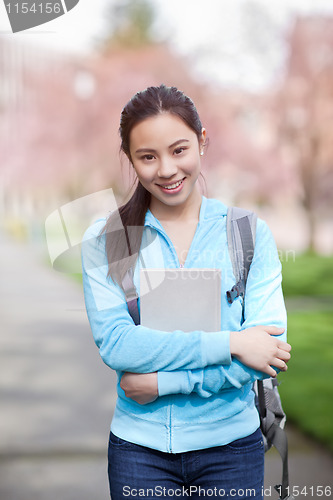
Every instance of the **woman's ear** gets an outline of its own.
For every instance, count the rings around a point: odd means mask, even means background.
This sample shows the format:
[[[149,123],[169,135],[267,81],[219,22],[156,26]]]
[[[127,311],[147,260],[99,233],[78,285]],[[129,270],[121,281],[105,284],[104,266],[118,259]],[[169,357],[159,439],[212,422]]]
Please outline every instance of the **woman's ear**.
[[[204,148],[206,144],[206,129],[204,128],[202,128],[202,131],[201,136],[199,140],[199,142],[200,154],[203,155],[204,153]]]

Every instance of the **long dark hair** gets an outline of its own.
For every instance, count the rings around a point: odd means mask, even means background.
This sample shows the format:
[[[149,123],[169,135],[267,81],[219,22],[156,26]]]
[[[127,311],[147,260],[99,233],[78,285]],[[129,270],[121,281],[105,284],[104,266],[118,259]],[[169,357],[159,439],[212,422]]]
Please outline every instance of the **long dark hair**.
[[[108,275],[121,286],[124,275],[130,266],[134,269],[141,243],[145,218],[151,199],[151,194],[139,182],[130,200],[109,216],[103,231],[106,235],[106,249],[108,261]],[[150,87],[140,92],[136,93],[123,109],[121,115],[119,131],[121,139],[121,149],[132,163],[130,151],[130,134],[134,126],[146,119],[164,112],[168,112],[181,118],[196,134],[199,141],[202,133],[202,125],[196,107],[191,99],[175,87],[168,87],[163,84],[157,87]]]

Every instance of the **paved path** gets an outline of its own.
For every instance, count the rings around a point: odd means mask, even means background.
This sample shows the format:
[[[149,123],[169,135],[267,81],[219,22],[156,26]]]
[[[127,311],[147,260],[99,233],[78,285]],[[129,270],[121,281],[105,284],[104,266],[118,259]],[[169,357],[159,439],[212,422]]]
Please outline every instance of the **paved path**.
[[[86,317],[81,289],[67,278],[41,263],[41,252],[31,247],[15,243],[0,234],[0,328],[0,381],[1,401],[0,424],[0,500],[108,500],[108,489],[106,471],[106,444],[115,398],[115,375],[102,362],[94,345]],[[326,486],[332,484],[333,458],[319,447],[290,430],[290,475],[292,484],[301,487]],[[267,498],[277,499],[277,494],[270,488],[280,480],[281,461],[273,449],[267,456],[266,480]],[[307,496],[311,497],[310,489]]]

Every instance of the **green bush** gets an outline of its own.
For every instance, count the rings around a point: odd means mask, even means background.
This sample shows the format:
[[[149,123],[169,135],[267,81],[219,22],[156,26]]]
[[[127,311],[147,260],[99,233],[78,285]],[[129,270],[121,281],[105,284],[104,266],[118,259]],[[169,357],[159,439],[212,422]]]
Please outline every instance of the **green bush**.
[[[329,295],[333,295],[333,256],[320,256],[308,253],[293,257],[291,254],[281,256],[283,279],[283,289],[285,297],[292,296],[299,296],[304,295],[308,296]]]

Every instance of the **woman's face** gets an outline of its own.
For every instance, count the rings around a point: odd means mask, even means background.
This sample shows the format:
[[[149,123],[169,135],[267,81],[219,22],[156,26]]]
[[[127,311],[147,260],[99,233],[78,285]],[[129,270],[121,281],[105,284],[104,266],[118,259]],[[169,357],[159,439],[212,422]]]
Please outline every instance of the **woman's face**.
[[[201,169],[200,154],[204,145],[206,133],[203,128],[200,141],[195,132],[178,116],[168,113],[164,113],[148,118],[134,126],[130,134],[130,152],[133,165],[140,182],[152,194],[152,206],[164,209],[168,206],[178,206],[187,202],[194,194],[194,188]]]

